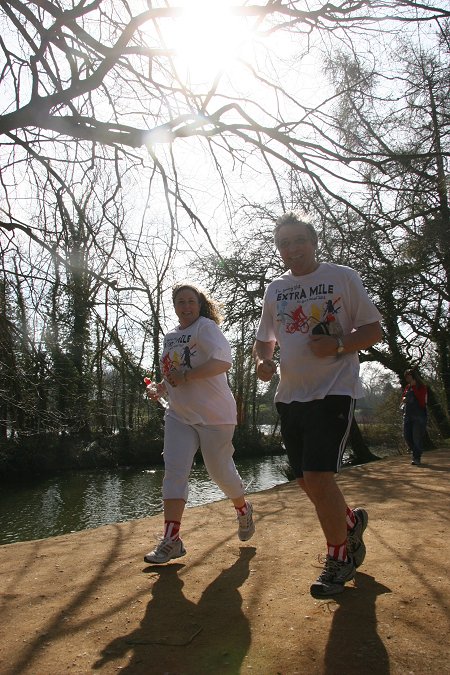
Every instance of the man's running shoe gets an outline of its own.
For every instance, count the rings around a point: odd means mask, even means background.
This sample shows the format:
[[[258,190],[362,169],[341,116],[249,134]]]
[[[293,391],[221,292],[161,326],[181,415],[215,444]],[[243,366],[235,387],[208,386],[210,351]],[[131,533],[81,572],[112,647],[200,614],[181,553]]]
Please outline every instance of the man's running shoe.
[[[313,597],[317,599],[328,598],[332,597],[343,592],[345,583],[353,579],[355,575],[355,566],[353,560],[341,561],[335,560],[327,554],[323,570],[316,581],[311,585],[310,592]]]
[[[247,501],[247,510],[245,515],[238,514],[237,518],[239,527],[238,528],[238,536],[241,541],[246,541],[250,539],[253,535],[255,531],[255,527],[252,516],[253,512],[253,508],[251,503]]]
[[[363,562],[366,555],[366,548],[363,539],[363,535],[368,523],[368,514],[363,508],[355,508],[353,512],[356,519],[356,523],[352,530],[348,532],[347,543],[347,555],[354,560],[355,566],[357,569]]]
[[[186,550],[181,539],[174,541],[169,538],[161,540],[157,547],[155,549],[144,556],[144,562],[151,564],[163,564],[174,558],[178,558],[183,556],[186,554]]]

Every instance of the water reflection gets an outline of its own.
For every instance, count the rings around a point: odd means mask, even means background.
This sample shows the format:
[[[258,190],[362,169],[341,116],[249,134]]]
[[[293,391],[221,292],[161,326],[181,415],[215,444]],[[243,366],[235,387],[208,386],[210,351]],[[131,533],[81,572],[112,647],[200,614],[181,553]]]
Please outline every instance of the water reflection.
[[[52,484],[44,492],[42,496],[42,501],[41,518],[47,522],[49,528],[53,529],[57,527],[58,517],[63,507],[63,502],[58,484]]]
[[[115,470],[71,472],[37,482],[31,482],[2,486],[0,493],[0,544],[44,538],[118,522],[141,518],[160,513],[162,509],[161,490],[163,467],[144,469],[130,469],[122,468]],[[286,456],[275,456],[236,461],[238,469],[249,492],[264,490],[287,481],[282,469],[286,462]],[[191,474],[188,507],[196,506],[225,498],[224,494],[209,478],[202,463],[198,462],[194,466]]]

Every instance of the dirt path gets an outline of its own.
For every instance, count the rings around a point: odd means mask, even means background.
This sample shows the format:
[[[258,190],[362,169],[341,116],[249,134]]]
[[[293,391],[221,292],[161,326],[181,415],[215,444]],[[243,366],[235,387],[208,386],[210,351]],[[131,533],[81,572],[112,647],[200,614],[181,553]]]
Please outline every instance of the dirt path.
[[[309,504],[292,482],[252,495],[258,529],[252,541],[241,545],[237,538],[233,511],[227,500],[187,510],[183,525],[183,537],[188,553],[182,560],[158,568],[145,565],[142,559],[161,529],[159,516],[48,539],[0,546],[0,674],[5,675],[49,675],[98,673],[127,673],[131,675],[232,675],[246,673],[257,675],[388,675],[442,675],[450,672],[449,632],[450,596],[448,576],[450,493],[450,450],[440,450],[425,454],[426,467],[411,467],[407,457],[392,458],[344,471],[338,479],[350,504],[367,507],[370,519],[365,538],[369,554],[354,581],[336,601],[315,601],[309,594],[309,585],[321,570],[316,556],[324,551],[322,537]]]

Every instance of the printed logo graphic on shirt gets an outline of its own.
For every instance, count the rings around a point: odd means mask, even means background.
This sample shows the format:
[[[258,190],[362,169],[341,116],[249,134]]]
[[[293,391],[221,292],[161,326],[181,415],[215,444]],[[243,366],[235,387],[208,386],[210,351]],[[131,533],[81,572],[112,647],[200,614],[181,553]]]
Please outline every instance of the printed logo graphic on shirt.
[[[276,297],[277,321],[283,326],[286,333],[321,334],[342,335],[342,329],[338,317],[340,306],[340,296],[335,294],[333,284],[323,284],[311,286],[298,285],[277,291]]]
[[[195,343],[191,346],[187,345],[179,349],[173,349],[165,354],[161,361],[161,366],[163,375],[166,376],[173,370],[188,369],[192,369],[191,358],[196,354]],[[179,344],[179,339],[173,343],[175,344]]]

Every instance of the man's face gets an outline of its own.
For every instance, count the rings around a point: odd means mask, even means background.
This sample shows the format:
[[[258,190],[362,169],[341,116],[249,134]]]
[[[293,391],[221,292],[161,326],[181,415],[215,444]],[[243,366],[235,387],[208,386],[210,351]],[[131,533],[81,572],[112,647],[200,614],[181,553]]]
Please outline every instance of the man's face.
[[[286,266],[290,269],[293,275],[298,276],[302,276],[311,273],[317,268],[317,264],[315,256],[315,246],[312,241],[308,229],[303,225],[283,225],[278,232],[277,247],[281,257]]]

